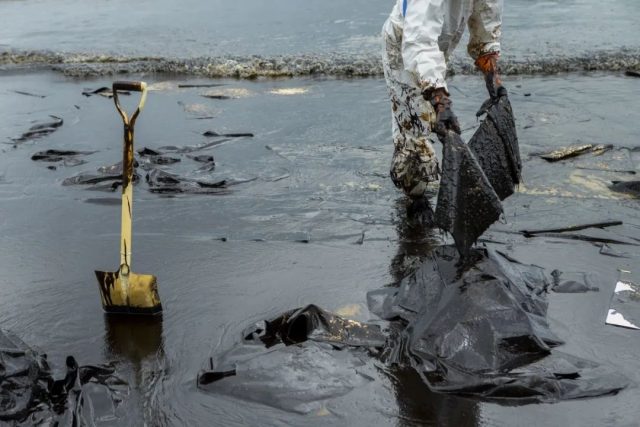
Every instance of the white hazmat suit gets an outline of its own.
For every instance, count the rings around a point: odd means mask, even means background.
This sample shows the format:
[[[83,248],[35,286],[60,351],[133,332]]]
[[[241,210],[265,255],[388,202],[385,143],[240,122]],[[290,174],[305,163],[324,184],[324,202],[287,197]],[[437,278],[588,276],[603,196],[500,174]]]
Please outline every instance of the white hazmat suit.
[[[392,127],[395,150],[392,161],[390,174],[395,185],[411,197],[422,197],[428,183],[439,179],[439,170],[435,153],[428,137],[436,118],[431,102],[425,100],[422,94],[426,90],[446,87],[445,77],[447,60],[459,42],[465,30],[465,26],[469,26],[470,36],[467,51],[475,61],[479,56],[500,52],[501,20],[503,0],[398,0],[383,27],[383,63],[385,76],[392,103]]]

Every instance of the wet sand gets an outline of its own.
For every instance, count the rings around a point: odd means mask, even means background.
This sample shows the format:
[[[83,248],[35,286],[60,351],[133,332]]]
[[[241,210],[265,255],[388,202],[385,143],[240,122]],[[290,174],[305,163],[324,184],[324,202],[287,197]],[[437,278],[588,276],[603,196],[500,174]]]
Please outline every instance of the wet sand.
[[[632,387],[616,396],[548,405],[510,406],[431,394],[414,374],[394,371],[369,360],[363,370],[375,380],[325,404],[323,411],[303,415],[196,390],[195,378],[212,351],[230,346],[248,324],[310,302],[362,321],[372,319],[366,308],[366,292],[400,280],[426,249],[448,241],[438,232],[417,233],[405,219],[403,199],[387,177],[392,150],[386,89],[381,79],[347,79],[219,80],[221,87],[178,89],[177,84],[213,83],[169,75],[127,76],[146,80],[153,88],[136,129],[136,148],[206,143],[205,131],[254,133],[254,138],[238,138],[203,152],[215,156],[216,168],[210,173],[194,172],[200,165],[184,156],[167,170],[195,178],[244,181],[223,196],[150,194],[144,181],[135,188],[133,271],[157,275],[164,312],[161,324],[123,325],[103,316],[93,270],[116,269],[119,231],[118,193],[98,192],[61,184],[65,178],[121,160],[122,128],[111,99],[81,96],[84,89],[110,85],[111,79],[72,80],[55,73],[4,73],[0,78],[0,141],[8,144],[0,146],[0,272],[0,325],[47,352],[54,367],[61,369],[68,353],[84,364],[117,360],[119,372],[131,382],[131,395],[105,425],[199,425],[534,425],[635,425],[638,415],[638,389]],[[631,149],[640,147],[635,129],[638,79],[613,73],[506,78],[517,122],[524,167],[524,186],[505,203],[506,223],[496,224],[483,236],[517,259],[547,268],[590,273],[601,291],[584,294],[549,294],[551,329],[567,342],[559,350],[609,366],[640,383],[637,332],[603,325],[618,269],[632,270],[639,280],[637,245],[610,245],[628,258],[605,257],[593,243],[550,237],[525,238],[515,231],[615,219],[625,222],[598,235],[638,244],[640,228],[637,199],[607,190],[609,181],[634,179],[634,174],[592,170],[605,168],[637,171],[640,157]],[[467,140],[477,124],[474,113],[485,96],[478,76],[455,76],[450,85]],[[618,148],[599,157],[586,155],[552,165],[531,154],[580,143],[609,143]],[[94,152],[83,165],[53,169],[30,159],[35,152],[53,148]],[[51,114],[64,118],[64,125],[48,136],[16,145],[10,141]],[[225,95],[232,99],[208,99],[202,94]],[[13,91],[28,91],[46,98],[22,95]]]

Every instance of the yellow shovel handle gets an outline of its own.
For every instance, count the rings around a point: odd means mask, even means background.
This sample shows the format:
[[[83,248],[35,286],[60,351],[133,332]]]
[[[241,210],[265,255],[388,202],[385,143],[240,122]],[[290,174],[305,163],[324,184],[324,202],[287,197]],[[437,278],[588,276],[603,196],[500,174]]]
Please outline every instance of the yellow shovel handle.
[[[122,187],[121,230],[121,253],[120,274],[123,281],[123,289],[128,289],[128,275],[131,263],[133,198],[133,177],[134,173],[133,169],[134,157],[133,142],[135,121],[143,107],[146,99],[147,91],[147,86],[145,82],[133,82],[121,81],[113,83],[113,96],[116,107],[124,122],[123,172]],[[129,120],[126,113],[119,103],[118,90],[125,90],[138,92],[142,92],[138,107]]]
[[[122,117],[125,125],[134,126],[137,117],[144,106],[147,95],[147,86],[145,82],[117,81],[113,83],[112,87],[114,102],[118,111]],[[142,92],[142,94],[137,108],[129,121],[127,114],[120,105],[118,97],[118,91],[125,91]]]

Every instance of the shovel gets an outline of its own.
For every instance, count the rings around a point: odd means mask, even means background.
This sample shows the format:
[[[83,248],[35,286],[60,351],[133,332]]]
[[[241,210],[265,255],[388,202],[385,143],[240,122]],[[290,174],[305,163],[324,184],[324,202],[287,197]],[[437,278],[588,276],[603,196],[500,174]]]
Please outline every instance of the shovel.
[[[133,145],[134,124],[144,105],[147,94],[147,87],[145,82],[113,82],[113,97],[116,107],[124,122],[124,147],[123,154],[121,226],[120,264],[119,271],[112,272],[95,271],[99,284],[102,304],[104,309],[107,313],[140,314],[152,315],[161,313],[162,308],[157,289],[156,277],[152,275],[132,273],[131,268],[132,240],[133,177],[134,150]],[[118,96],[118,90],[123,90],[142,93],[138,106],[130,119],[119,103]]]

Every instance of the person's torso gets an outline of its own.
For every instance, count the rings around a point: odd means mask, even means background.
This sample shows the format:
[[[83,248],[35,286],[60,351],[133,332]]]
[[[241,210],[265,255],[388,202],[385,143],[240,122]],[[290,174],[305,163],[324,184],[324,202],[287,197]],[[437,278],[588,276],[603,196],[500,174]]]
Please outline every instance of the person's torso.
[[[444,11],[442,31],[438,41],[440,49],[447,57],[458,43],[463,35],[466,26],[473,9],[474,0],[444,0]],[[402,31],[404,24],[404,17],[408,11],[411,13],[427,13],[429,0],[397,0],[389,18],[390,22],[393,26]],[[434,21],[438,17],[433,17]]]

